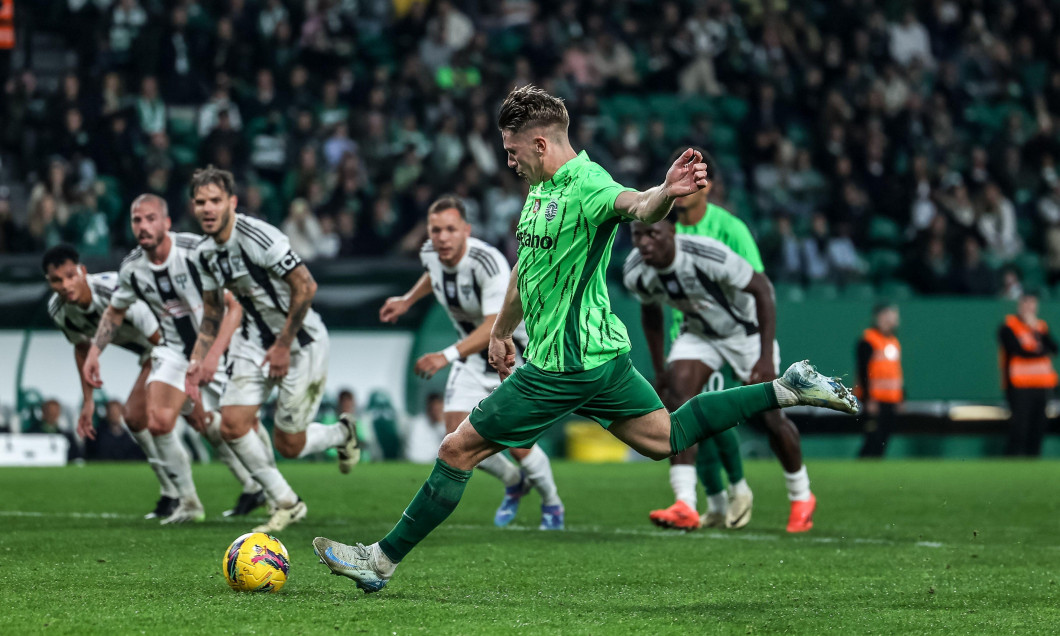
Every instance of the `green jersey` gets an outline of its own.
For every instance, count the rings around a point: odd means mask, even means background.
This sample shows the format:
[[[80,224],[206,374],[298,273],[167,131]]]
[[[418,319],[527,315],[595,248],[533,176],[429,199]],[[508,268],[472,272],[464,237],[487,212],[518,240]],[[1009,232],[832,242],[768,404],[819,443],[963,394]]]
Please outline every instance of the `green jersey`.
[[[749,262],[754,270],[760,273],[764,271],[764,266],[756,243],[747,225],[737,217],[722,207],[708,202],[704,216],[697,224],[691,225],[676,224],[676,233],[713,238],[723,243],[734,252]]]
[[[747,225],[739,218],[724,208],[709,202],[704,215],[699,222],[693,225],[676,224],[676,233],[713,238],[723,243],[749,263],[755,272],[764,272],[764,266],[756,243]],[[684,315],[677,309],[672,310],[671,339],[675,339],[680,333],[680,328]]]
[[[517,227],[518,253],[518,285],[529,341],[524,357],[542,371],[573,372],[594,369],[629,351],[631,347],[625,327],[611,309],[605,277],[618,224],[621,220],[613,205],[620,192],[632,190],[620,185],[599,165],[591,161],[584,151],[563,165],[550,180],[531,187]]]

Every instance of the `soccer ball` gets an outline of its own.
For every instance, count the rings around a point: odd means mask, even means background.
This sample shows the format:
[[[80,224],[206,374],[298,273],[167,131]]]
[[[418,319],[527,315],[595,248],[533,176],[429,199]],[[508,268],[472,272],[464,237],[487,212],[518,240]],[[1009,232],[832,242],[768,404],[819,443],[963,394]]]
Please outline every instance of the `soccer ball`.
[[[224,553],[223,562],[223,571],[230,587],[237,591],[275,592],[281,589],[286,581],[289,569],[289,557],[285,546],[273,536],[261,532],[245,534],[237,538]]]

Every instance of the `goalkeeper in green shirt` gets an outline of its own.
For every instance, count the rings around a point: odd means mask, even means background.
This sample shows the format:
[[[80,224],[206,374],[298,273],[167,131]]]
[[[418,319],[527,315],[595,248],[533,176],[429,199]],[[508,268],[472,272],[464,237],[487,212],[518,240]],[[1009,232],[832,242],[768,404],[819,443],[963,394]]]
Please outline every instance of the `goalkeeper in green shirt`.
[[[629,357],[630,345],[625,327],[611,309],[605,275],[617,227],[625,219],[656,223],[668,214],[676,200],[708,187],[707,171],[700,154],[689,148],[670,167],[662,184],[641,192],[623,187],[584,153],[574,152],[568,137],[569,116],[562,101],[531,85],[513,89],[500,108],[498,123],[509,166],[531,186],[517,226],[518,258],[490,337],[489,362],[503,380],[442,443],[434,469],[388,535],[368,546],[343,544],[320,536],[313,540],[314,552],[333,573],[351,578],[365,592],[377,592],[389,582],[399,562],[449,516],[459,503],[473,468],[484,459],[507,448],[530,448],[554,423],[574,412],[596,420],[616,437],[647,457],[665,459],[764,411],[802,404],[812,404],[851,413],[858,412],[857,400],[838,380],[820,375],[805,361],[793,365],[776,381],[697,395],[672,413],[665,409],[654,389],[633,366]],[[524,354],[527,363],[513,370],[516,356],[513,332],[524,319],[529,341]]]

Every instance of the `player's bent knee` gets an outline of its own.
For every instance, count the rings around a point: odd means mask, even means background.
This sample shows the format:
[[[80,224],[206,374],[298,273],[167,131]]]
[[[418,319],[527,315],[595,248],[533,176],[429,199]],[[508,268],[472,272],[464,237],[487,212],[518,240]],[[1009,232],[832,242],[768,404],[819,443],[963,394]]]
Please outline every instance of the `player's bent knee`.
[[[176,422],[177,412],[171,409],[154,407],[147,410],[147,425],[152,435],[162,435],[170,433],[174,430]]]
[[[221,429],[222,438],[227,441],[240,438],[249,433],[255,420],[249,420],[242,418],[232,417],[222,414]]]
[[[295,436],[290,436],[278,430],[274,438],[274,448],[284,457],[290,459],[297,458],[305,445],[305,440],[304,433],[301,437]]]
[[[123,418],[128,428],[133,432],[138,432],[143,430],[148,427],[147,420],[145,409],[135,407],[131,408],[127,404],[123,409]]]

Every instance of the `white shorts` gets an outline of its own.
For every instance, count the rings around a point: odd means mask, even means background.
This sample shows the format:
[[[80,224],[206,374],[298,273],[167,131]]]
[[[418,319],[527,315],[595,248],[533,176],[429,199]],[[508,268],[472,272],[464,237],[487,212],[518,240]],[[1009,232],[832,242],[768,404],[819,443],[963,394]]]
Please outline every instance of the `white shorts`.
[[[155,346],[151,352],[151,371],[147,380],[147,385],[157,381],[185,392],[185,378],[189,362],[181,353],[164,346]],[[223,368],[219,368],[212,381],[201,389],[203,408],[205,412],[217,410],[227,380]],[[193,402],[188,398],[181,411],[181,415],[190,415],[193,409]]]
[[[747,384],[754,364],[760,359],[761,341],[757,334],[748,336],[735,336],[723,339],[709,339],[685,331],[672,344],[667,362],[672,363],[679,360],[696,360],[719,372],[726,363],[731,367],[735,376]],[[780,354],[778,341],[774,340],[774,373],[779,375],[780,365]]]
[[[498,374],[494,371],[487,371],[482,360],[477,355],[466,362],[456,361],[452,363],[445,390],[444,405],[444,412],[451,413],[470,413],[478,403],[500,385],[501,381]]]
[[[264,352],[258,347],[239,347],[230,358],[231,373],[220,402],[221,407],[230,406],[260,406],[266,401],[274,387],[278,387],[279,391],[274,425],[283,432],[292,434],[303,432],[316,415],[324,394],[328,369],[329,342],[326,335],[292,353],[287,375],[278,381],[268,378],[268,368],[263,366]]]

